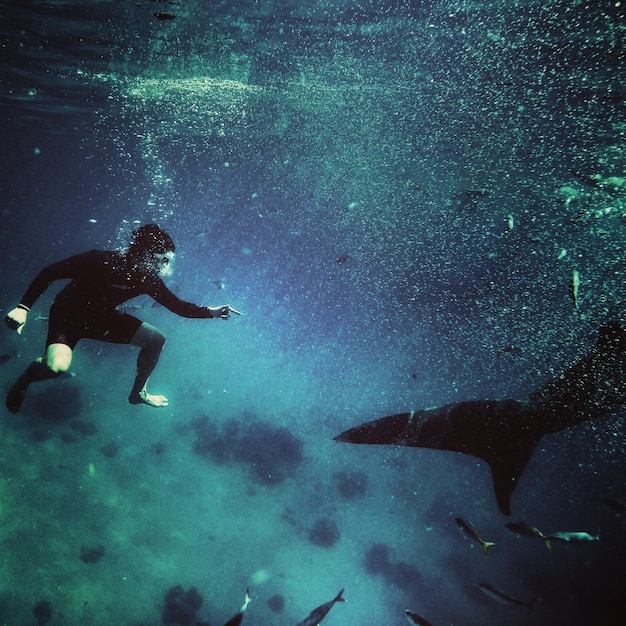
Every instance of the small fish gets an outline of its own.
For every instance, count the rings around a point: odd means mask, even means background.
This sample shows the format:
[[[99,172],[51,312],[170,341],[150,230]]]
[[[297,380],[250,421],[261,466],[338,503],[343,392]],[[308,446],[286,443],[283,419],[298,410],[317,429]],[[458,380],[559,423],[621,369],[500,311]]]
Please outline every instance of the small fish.
[[[565,531],[561,532],[556,532],[551,534],[546,538],[552,541],[556,541],[578,543],[594,541],[599,541],[599,533],[595,536],[583,531]]]
[[[296,626],[317,626],[326,616],[333,607],[336,602],[343,602],[345,601],[342,595],[344,590],[342,589],[333,600],[321,605],[313,610],[309,615],[299,622]]]
[[[428,196],[432,196],[431,192],[419,185],[415,183],[409,183],[408,186],[409,188]]]
[[[626,502],[622,500],[618,499],[610,498],[606,497],[602,499],[602,503],[615,512],[619,516],[626,514]]]
[[[246,610],[247,606],[251,600],[250,594],[249,593],[249,589],[246,589],[244,603],[241,608],[239,612],[230,619],[224,626],[239,626],[242,622],[245,610]]]
[[[459,517],[454,519],[457,526],[462,535],[471,541],[475,541],[481,544],[485,555],[487,558],[489,556],[488,551],[496,543],[483,540],[474,525],[470,522]]]
[[[602,181],[602,177],[598,174],[588,175],[590,174],[585,174],[581,172],[570,170],[570,173],[578,179],[587,185],[595,187],[599,187],[600,182]]]
[[[456,195],[455,198],[459,200],[459,204],[457,210],[475,209],[479,206],[479,201],[489,195],[489,191],[486,189],[469,189]]]
[[[497,350],[496,355],[497,357],[501,357],[505,355],[508,355],[512,357],[517,357],[522,355],[522,349],[516,346],[510,345],[504,347]]]
[[[415,613],[405,609],[405,615],[407,620],[410,624],[414,624],[418,626],[432,626],[430,622]]]
[[[351,260],[352,257],[348,254],[346,254],[336,259],[335,262],[338,264],[344,264]]]
[[[580,275],[578,270],[573,270],[570,288],[570,292],[575,309],[578,310],[579,306],[579,295],[580,279]]]
[[[158,13],[153,13],[153,16],[162,21],[171,20],[175,19],[177,17],[176,16],[169,13],[161,12],[156,12]]]
[[[526,606],[530,611],[537,598],[527,602],[519,600],[508,595],[503,592],[496,589],[490,585],[485,583],[480,583],[478,586],[486,595],[494,600],[506,605]]]
[[[475,189],[469,189],[464,192],[464,195],[471,198],[475,198],[484,197],[489,195],[489,190],[482,188],[479,188]]]
[[[519,536],[531,538],[538,538],[544,541],[548,549],[552,551],[552,546],[548,537],[541,531],[535,527],[525,522],[519,522],[515,523],[509,523],[505,524],[506,528],[515,534]]]

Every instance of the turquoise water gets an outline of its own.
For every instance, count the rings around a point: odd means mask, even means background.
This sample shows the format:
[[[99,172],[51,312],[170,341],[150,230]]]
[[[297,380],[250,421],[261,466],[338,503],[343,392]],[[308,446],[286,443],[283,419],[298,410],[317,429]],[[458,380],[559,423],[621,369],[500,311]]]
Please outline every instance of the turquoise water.
[[[241,606],[247,586],[253,597],[243,624],[292,625],[345,587],[346,602],[334,606],[324,625],[401,625],[409,608],[436,625],[624,623],[624,522],[601,498],[625,498],[623,412],[542,439],[513,497],[511,519],[498,512],[487,465],[471,457],[431,450],[338,444],[331,439],[344,429],[385,415],[477,398],[521,398],[588,353],[604,320],[623,315],[624,218],[626,214],[624,9],[619,2],[314,2],[64,2],[2,3],[0,76],[2,231],[1,310],[10,311],[40,267],[81,250],[122,246],[136,222],[159,222],[177,242],[177,260],[170,286],[180,297],[202,304],[232,303],[244,316],[226,321],[183,320],[141,298],[130,310],[169,337],[150,388],[169,397],[171,405],[162,411],[126,403],[137,353],[130,347],[80,342],[69,378],[33,386],[17,417],[4,410],[0,422],[0,624],[34,624],[33,607],[50,601],[52,624],[160,624],[167,589],[196,587],[204,600],[197,619],[223,625]],[[43,347],[48,306],[61,284],[54,284],[38,302],[22,335],[0,333],[0,388],[4,391]],[[544,530],[600,530],[600,542],[555,546],[551,554],[540,542],[515,537],[503,524],[522,519]],[[488,558],[458,533],[454,518],[470,519],[494,545]],[[502,605],[481,593],[478,583],[487,583],[522,601],[540,598],[532,609]],[[320,520],[340,534],[333,545],[319,545],[311,532]],[[82,550],[102,546],[105,554],[95,564],[81,561]],[[574,271],[581,277],[576,304],[570,295]],[[279,613],[267,603],[276,594],[285,600]]]

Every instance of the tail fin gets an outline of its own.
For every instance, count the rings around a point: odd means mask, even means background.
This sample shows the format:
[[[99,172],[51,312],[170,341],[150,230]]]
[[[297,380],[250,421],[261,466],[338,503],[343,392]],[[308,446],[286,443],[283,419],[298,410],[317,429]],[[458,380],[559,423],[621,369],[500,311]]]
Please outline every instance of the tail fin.
[[[383,417],[348,430],[335,437],[336,441],[364,444],[376,444],[418,447],[459,452],[477,457],[487,462],[490,466],[497,503],[503,514],[510,515],[510,499],[543,431],[529,419],[531,408],[525,403],[509,400],[496,401],[477,400],[452,404],[437,408]]]
[[[489,549],[495,545],[495,542],[483,541],[482,544],[483,550],[486,558],[489,556]]]

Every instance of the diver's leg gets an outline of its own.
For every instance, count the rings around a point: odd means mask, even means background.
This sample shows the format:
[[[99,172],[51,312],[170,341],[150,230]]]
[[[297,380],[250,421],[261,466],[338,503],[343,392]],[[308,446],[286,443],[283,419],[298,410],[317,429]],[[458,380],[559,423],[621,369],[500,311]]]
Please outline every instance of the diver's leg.
[[[165,396],[149,394],[146,388],[148,379],[157,364],[161,351],[165,341],[165,336],[156,328],[146,323],[142,323],[131,339],[131,344],[140,347],[137,363],[137,372],[133,387],[129,396],[129,402],[132,404],[139,404],[144,403],[156,407],[164,407],[168,405],[168,400]]]
[[[71,363],[72,357],[72,349],[67,345],[59,343],[55,343],[48,346],[46,353],[45,361],[41,357],[32,362],[23,374],[18,378],[16,382],[9,391],[6,398],[6,405],[9,411],[13,413],[18,413],[28,388],[31,383],[55,378],[67,371]]]

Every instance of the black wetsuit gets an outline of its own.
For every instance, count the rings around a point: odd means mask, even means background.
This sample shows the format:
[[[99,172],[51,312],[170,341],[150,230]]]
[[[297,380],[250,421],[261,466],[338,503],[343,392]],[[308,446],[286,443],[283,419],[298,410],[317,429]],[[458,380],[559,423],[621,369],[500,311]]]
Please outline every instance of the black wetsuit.
[[[116,251],[91,250],[68,258],[46,267],[34,279],[21,300],[22,304],[30,309],[37,299],[54,280],[71,279],[70,283],[58,294],[50,310],[48,333],[46,346],[55,343],[64,343],[72,349],[81,338],[97,339],[113,343],[129,343],[142,321],[129,314],[116,310],[119,305],[137,296],[146,294],[177,315],[190,318],[212,318],[209,308],[183,301],[170,291],[159,276],[142,269],[129,255]]]

